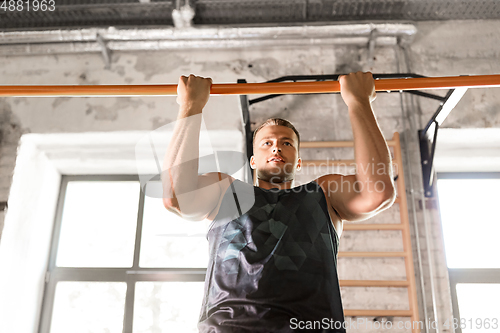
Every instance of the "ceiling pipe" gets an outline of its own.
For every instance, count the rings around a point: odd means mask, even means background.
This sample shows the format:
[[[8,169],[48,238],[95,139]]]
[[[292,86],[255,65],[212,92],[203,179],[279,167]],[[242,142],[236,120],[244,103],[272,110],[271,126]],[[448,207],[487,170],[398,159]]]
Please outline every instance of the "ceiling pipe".
[[[99,35],[105,42],[110,51],[162,50],[181,49],[206,49],[291,46],[344,44],[367,45],[376,29],[376,42],[377,46],[390,45],[395,45],[399,42],[404,45],[412,42],[417,30],[413,24],[338,24],[331,25],[254,26],[248,27],[224,26],[217,27],[207,26],[176,28],[172,27],[164,28],[93,28],[61,30],[0,32],[0,56],[97,52],[102,52],[102,47],[99,43]]]

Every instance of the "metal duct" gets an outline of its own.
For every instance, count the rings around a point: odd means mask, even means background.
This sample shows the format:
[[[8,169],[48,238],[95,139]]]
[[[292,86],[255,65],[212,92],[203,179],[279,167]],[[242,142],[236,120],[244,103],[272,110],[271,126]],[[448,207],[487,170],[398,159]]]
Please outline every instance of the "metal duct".
[[[174,28],[131,29],[123,28],[118,29],[114,27],[63,30],[0,32],[0,56],[42,54],[83,53],[88,52],[102,52],[102,41],[106,42],[106,47],[110,50],[128,51],[147,50],[233,48],[318,45],[339,44],[353,44],[366,45],[375,38],[376,45],[394,45],[399,41],[403,44],[411,43],[417,30],[413,24],[349,24],[347,25],[314,25],[259,27],[207,27],[178,29]]]

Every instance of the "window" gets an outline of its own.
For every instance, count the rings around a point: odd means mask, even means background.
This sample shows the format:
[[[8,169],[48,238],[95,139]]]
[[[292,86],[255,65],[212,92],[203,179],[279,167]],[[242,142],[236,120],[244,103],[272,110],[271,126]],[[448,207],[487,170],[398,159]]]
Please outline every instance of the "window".
[[[500,233],[500,216],[498,212],[500,180],[500,173],[438,173],[437,185],[441,218],[445,245],[446,256],[450,279],[454,317],[461,318],[456,332],[491,332],[500,329],[500,302],[500,255],[500,243],[497,238]]]
[[[205,237],[209,222],[197,222],[185,221],[164,209],[161,198],[146,197],[147,189],[142,191],[138,176],[107,176],[64,176],[62,181],[45,290],[40,333],[131,332],[135,333],[158,332],[197,332],[197,321],[200,314],[206,268],[208,261],[208,243]],[[159,181],[149,182],[147,186],[162,186]]]

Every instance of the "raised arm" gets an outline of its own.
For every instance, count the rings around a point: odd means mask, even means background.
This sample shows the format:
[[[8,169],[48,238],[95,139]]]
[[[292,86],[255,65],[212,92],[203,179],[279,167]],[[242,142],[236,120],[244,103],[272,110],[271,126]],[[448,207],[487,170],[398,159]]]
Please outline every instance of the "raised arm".
[[[216,172],[198,176],[199,142],[202,115],[202,111],[210,96],[211,79],[190,75],[189,77],[181,76],[179,80],[177,102],[180,106],[172,137],[165,155],[162,171],[163,201],[165,208],[188,220],[203,220],[215,208],[220,196],[219,180],[221,175]]]
[[[364,220],[391,206],[395,199],[395,194],[392,171],[392,165],[390,152],[375,117],[371,103],[376,97],[373,77],[371,73],[358,72],[339,77],[342,98],[347,105],[353,133],[356,170],[356,174],[345,176],[334,174],[321,177],[323,181],[328,181],[329,190],[328,192],[331,205],[336,209],[342,219],[350,221],[357,221]]]

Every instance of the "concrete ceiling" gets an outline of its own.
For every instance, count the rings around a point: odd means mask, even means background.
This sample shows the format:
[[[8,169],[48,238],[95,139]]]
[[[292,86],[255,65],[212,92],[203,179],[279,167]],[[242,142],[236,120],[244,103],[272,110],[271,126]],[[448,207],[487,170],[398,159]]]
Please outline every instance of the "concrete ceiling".
[[[494,0],[62,0],[52,1],[46,0],[47,7],[45,11],[33,11],[34,8],[10,11],[9,7],[0,9],[0,31],[9,31],[58,28],[97,27],[120,26],[128,27],[147,26],[172,26],[174,22],[172,16],[173,10],[189,4],[194,11],[193,25],[216,25],[255,24],[272,25],[314,23],[330,23],[350,21],[416,21],[439,20],[488,19],[500,19],[500,1]]]

